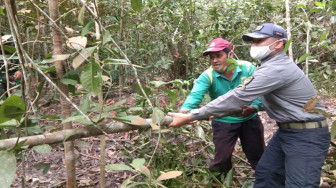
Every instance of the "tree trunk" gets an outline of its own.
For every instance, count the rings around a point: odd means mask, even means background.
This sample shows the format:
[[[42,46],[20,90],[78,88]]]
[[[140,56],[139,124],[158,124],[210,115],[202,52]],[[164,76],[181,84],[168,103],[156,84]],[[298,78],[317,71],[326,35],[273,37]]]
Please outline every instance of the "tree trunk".
[[[66,188],[72,188],[76,187],[75,159],[74,146],[72,141],[68,141],[64,143],[65,151],[65,160],[67,179],[67,183]],[[54,53],[56,55],[62,54],[62,43],[61,32],[54,26],[52,26],[52,33]],[[66,96],[68,96],[68,87],[59,81],[64,77],[64,67],[61,61],[57,61],[55,64],[58,81],[57,85]],[[50,16],[52,20],[57,20],[59,17],[59,9],[58,0],[49,0],[48,2],[49,6],[49,10]],[[70,107],[66,100],[63,96],[60,96],[61,100],[62,119],[67,119],[70,115]],[[63,125],[64,130],[73,128],[72,127],[71,121]]]
[[[291,39],[291,24],[290,20],[291,22],[290,13],[290,0],[286,0],[286,17],[287,33],[287,38],[290,39]],[[293,54],[292,45],[292,41],[289,46],[288,51],[289,56],[293,61]]]

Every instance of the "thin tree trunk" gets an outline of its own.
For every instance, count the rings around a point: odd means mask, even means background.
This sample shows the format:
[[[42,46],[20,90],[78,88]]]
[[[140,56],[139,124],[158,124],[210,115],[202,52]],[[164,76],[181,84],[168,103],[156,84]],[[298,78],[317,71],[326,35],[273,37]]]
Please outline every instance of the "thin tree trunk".
[[[65,161],[67,178],[67,182],[66,187],[68,188],[72,188],[76,187],[76,180],[75,163],[75,159],[74,146],[72,141],[68,141],[64,143],[65,151]],[[53,26],[52,29],[52,33],[54,53],[56,55],[62,54],[62,42],[61,33],[58,29]],[[68,87],[59,81],[64,77],[64,67],[61,61],[57,61],[55,64],[58,81],[57,85],[61,89],[64,94],[68,96]],[[57,20],[59,17],[59,9],[58,0],[49,0],[48,2],[49,6],[49,10],[50,16],[52,20]],[[70,107],[63,96],[61,96],[62,119],[67,119],[70,115]],[[72,127],[71,121],[63,125],[63,129],[71,129]]]
[[[288,39],[291,39],[291,25],[290,10],[290,0],[286,0],[286,17],[287,31],[287,35]],[[293,53],[292,46],[292,42],[291,42],[288,49],[289,56],[292,60],[293,58]]]

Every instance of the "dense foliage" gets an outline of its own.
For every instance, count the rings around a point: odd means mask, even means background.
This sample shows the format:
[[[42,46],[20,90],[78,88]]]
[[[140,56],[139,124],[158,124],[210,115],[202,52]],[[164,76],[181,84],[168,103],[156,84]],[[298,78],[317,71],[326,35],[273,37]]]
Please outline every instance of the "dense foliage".
[[[253,62],[249,55],[249,45],[241,40],[241,34],[254,30],[260,23],[271,22],[287,27],[285,2],[266,0],[215,0],[211,1],[199,0],[150,0],[85,1],[79,0],[59,1],[60,18],[53,23],[49,18],[48,1],[15,1],[19,30],[16,34],[22,38],[22,47],[29,58],[24,58],[25,62],[21,62],[21,68],[25,70],[35,70],[25,72],[25,87],[34,90],[28,94],[19,89],[11,91],[25,100],[11,96],[0,108],[0,127],[1,139],[38,134],[57,128],[41,124],[39,120],[47,119],[61,123],[75,121],[87,125],[97,124],[108,118],[110,110],[114,110],[119,117],[134,115],[146,118],[152,116],[160,119],[164,113],[177,110],[187,95],[194,79],[209,66],[208,58],[201,56],[211,40],[218,37],[222,37],[232,42],[235,46],[236,58]],[[214,155],[210,127],[206,121],[184,128],[167,132],[149,131],[140,131],[137,138],[132,145],[125,146],[125,155],[131,165],[117,166],[107,166],[108,169],[133,171],[135,175],[129,178],[124,184],[151,185],[156,186],[181,187],[185,186],[194,187],[204,186],[212,180],[219,184],[218,175],[208,172],[206,162]],[[291,38],[288,43],[292,43],[293,59],[309,76],[321,95],[335,96],[336,74],[336,0],[307,1],[293,0],[290,4]],[[62,119],[59,114],[53,115],[39,113],[39,103],[43,100],[59,101],[58,91],[46,81],[46,76],[56,83],[57,77],[54,61],[63,61],[66,74],[59,80],[68,87],[71,97],[78,99],[81,113],[75,110],[70,118]],[[227,187],[234,186],[240,187],[248,185],[253,175],[250,168],[244,163],[244,155],[239,151],[234,159],[238,167],[228,175],[223,185]],[[19,51],[9,44],[14,33],[5,5],[1,3],[0,7],[2,36],[9,39],[3,41],[4,48],[12,54],[5,56],[11,61],[18,59]],[[12,152],[19,153],[26,149],[19,144],[11,150],[0,152],[0,159],[6,158],[8,162],[1,160],[9,171],[4,187],[9,186],[14,175],[15,157]],[[101,95],[106,99],[120,100],[122,94],[134,96],[135,102],[133,107],[126,106],[121,102],[111,108],[101,107],[94,97]],[[62,35],[63,55],[53,55],[53,51],[51,29],[55,24]],[[336,180],[330,172],[335,169],[333,147],[324,169],[331,179]],[[132,156],[126,151],[140,147]],[[331,134],[335,135],[335,124]],[[150,165],[142,169],[145,163]],[[86,116],[92,120],[87,122]]]

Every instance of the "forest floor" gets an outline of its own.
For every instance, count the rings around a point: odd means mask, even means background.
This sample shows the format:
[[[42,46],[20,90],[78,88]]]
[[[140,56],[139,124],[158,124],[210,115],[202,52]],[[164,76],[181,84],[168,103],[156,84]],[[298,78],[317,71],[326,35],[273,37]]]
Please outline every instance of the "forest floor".
[[[66,177],[64,161],[64,150],[62,144],[56,144],[50,153],[41,155],[32,150],[27,150],[24,157],[26,162],[22,165],[22,160],[18,160],[16,176],[14,181],[11,186],[13,188],[22,187],[23,167],[25,172],[26,186],[30,188],[43,187],[49,188],[56,187],[65,187]],[[77,187],[99,187],[99,164],[100,160],[99,156],[100,150],[99,137],[92,137],[80,139],[76,143],[76,155],[78,158],[76,164]],[[131,143],[134,138],[130,138],[124,133],[120,133],[116,134],[112,134],[106,137],[106,164],[123,163],[125,160],[120,150],[120,149],[125,142],[129,142]],[[131,175],[131,173],[122,171],[119,172],[107,170],[105,174],[106,180],[106,187],[120,187],[121,183]],[[264,125],[265,139],[266,143],[269,141],[273,134],[277,129],[275,122],[264,112],[258,112]],[[336,99],[324,97],[320,99],[326,107],[328,113],[336,115]],[[53,103],[48,107],[44,109],[52,114],[58,112],[60,108],[59,103]],[[43,174],[42,170],[33,166],[41,163],[50,164],[50,168],[46,174]],[[132,105],[132,98],[127,101]],[[332,122],[328,119],[329,127]]]

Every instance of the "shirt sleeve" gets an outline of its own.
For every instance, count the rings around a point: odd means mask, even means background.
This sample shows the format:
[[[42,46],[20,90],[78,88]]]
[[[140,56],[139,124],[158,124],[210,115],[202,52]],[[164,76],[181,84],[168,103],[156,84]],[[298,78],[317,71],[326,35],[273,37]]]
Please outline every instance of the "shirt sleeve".
[[[227,112],[236,108],[240,108],[243,105],[249,104],[249,103],[258,98],[275,90],[283,85],[283,82],[281,72],[274,67],[268,67],[258,69],[253,75],[253,79],[249,83],[245,83],[245,87],[238,87],[221,96],[199,109],[198,113],[192,114],[193,120],[200,120],[208,117],[212,115],[218,115],[224,112]]]
[[[258,111],[259,111],[263,109],[263,105],[261,99],[261,97],[259,97],[255,100],[253,101],[248,105],[253,107]],[[248,75],[251,76],[253,76],[253,74],[256,68],[253,64],[250,64],[250,65],[247,70],[248,71]]]
[[[205,73],[204,73],[199,76],[199,77],[195,82],[193,87],[190,93],[184,103],[181,107],[181,110],[185,109],[189,109],[190,110],[198,108],[203,99],[205,94],[208,92],[209,88],[211,85],[209,76]]]

